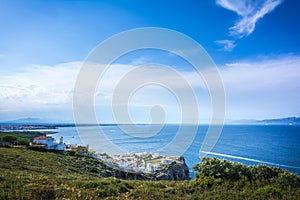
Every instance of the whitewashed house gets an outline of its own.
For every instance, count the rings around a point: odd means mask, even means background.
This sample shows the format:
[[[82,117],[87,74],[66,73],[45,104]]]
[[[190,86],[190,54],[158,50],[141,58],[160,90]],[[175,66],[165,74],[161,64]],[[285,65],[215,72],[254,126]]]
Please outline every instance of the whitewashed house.
[[[155,168],[153,164],[151,163],[147,163],[146,168],[146,172],[154,172],[155,170]]]
[[[171,159],[163,159],[162,158],[161,163],[167,165],[172,163],[173,162],[175,161]]]
[[[45,148],[49,150],[66,150],[66,146],[63,142],[63,137],[61,137],[59,143],[57,143],[53,137],[49,136],[40,136],[35,138],[34,137],[33,142],[36,144],[41,145],[45,145]]]

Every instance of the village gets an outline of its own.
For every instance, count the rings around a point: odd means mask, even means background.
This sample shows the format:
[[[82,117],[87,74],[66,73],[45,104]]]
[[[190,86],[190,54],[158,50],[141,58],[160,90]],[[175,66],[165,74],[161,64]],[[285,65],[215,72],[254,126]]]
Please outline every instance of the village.
[[[121,154],[110,156],[106,154],[99,154],[97,157],[102,160],[109,164],[117,164],[120,168],[137,172],[149,173],[153,173],[158,170],[162,169],[167,166],[172,165],[170,164],[182,163],[179,156],[167,156],[169,157],[159,155],[158,153],[140,152],[133,152],[129,153]]]
[[[178,163],[182,163],[179,156],[162,156],[157,153],[141,152],[136,152],[114,155],[111,156],[107,154],[96,153],[95,151],[89,149],[89,145],[84,146],[80,145],[65,144],[62,137],[57,141],[51,136],[40,136],[34,138],[32,143],[29,145],[33,146],[46,148],[47,150],[64,151],[74,150],[87,156],[99,159],[112,166],[117,166],[122,169],[127,170],[138,172],[148,173],[152,173],[165,167],[169,165]]]

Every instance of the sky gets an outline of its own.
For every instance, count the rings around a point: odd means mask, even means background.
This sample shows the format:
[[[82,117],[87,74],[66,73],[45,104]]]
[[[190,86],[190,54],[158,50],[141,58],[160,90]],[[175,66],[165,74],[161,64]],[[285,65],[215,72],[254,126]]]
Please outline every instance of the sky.
[[[226,97],[226,120],[279,118],[293,116],[300,116],[300,29],[299,18],[300,1],[296,0],[210,0],[206,1],[188,0],[141,0],[61,1],[39,0],[0,0],[0,121],[4,121],[29,117],[68,122],[73,122],[72,102],[75,82],[82,64],[91,51],[99,44],[115,34],[135,28],[150,27],[160,27],[174,30],[183,33],[203,46],[215,63],[223,80]],[[99,82],[98,88],[95,92],[95,111],[100,123],[114,123],[111,105],[113,92],[120,79],[131,70],[145,64],[156,63],[176,69],[188,82],[195,91],[200,111],[200,119],[206,121],[211,119],[211,108],[210,95],[201,78],[186,61],[171,53],[154,50],[142,50],[124,56],[115,61]],[[149,114],[153,105],[159,105],[165,108],[166,121],[172,123],[180,122],[180,107],[175,95],[163,88],[156,86],[146,86],[133,93],[130,100],[128,110],[133,121],[137,123],[146,123],[150,121]],[[136,78],[141,79],[149,74],[146,70]]]

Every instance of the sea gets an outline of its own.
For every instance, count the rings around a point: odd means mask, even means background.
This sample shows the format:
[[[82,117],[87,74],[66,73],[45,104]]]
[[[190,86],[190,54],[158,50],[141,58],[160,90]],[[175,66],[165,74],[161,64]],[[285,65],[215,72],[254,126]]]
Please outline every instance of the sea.
[[[214,157],[242,163],[248,165],[254,165],[263,164],[282,168],[290,171],[300,176],[300,125],[225,125],[213,148],[209,151],[205,152],[207,157]],[[89,126],[84,127],[86,134],[83,135],[81,130],[79,135],[76,127],[59,127],[55,129],[56,133],[50,135],[58,140],[62,136],[66,144],[73,144],[86,145],[83,137],[95,137],[95,133],[101,128],[103,139],[108,140],[113,144],[119,147],[125,152],[155,152],[172,142],[178,131],[182,125],[168,124],[155,133],[148,134],[146,133],[153,131],[145,125],[142,130],[141,136],[144,134],[148,137],[140,137],[134,136],[125,132],[117,125],[111,125]],[[209,127],[208,125],[198,125],[195,127],[196,132],[190,143],[182,154],[190,170],[190,175],[192,179],[194,175],[193,167],[201,161],[199,152],[202,146]],[[101,152],[105,151],[105,148],[101,149],[101,142],[95,149]],[[126,131],[130,130],[130,125],[128,125]]]

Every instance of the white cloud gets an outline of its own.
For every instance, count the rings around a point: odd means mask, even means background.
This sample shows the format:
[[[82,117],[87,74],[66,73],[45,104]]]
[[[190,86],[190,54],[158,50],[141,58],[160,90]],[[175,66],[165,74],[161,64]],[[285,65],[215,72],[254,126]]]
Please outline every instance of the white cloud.
[[[290,56],[280,56],[276,58],[272,57],[247,61],[239,61],[234,63],[230,63],[219,67],[220,74],[223,80],[225,91],[227,98],[227,115],[231,118],[257,118],[280,117],[296,115],[300,115],[300,105],[298,99],[300,99],[300,93],[296,92],[300,90],[300,60],[300,56]],[[148,108],[157,103],[167,107],[166,109],[173,109],[178,105],[170,91],[160,89],[157,87],[145,87],[132,96],[130,101],[130,106],[143,108],[148,107]],[[181,71],[180,74],[194,89],[197,95],[202,117],[209,117],[211,104],[209,94],[203,81],[197,72],[193,71]],[[108,72],[107,77],[103,76],[103,87],[98,89],[104,90],[101,94],[105,94],[110,98],[97,100],[107,105],[111,101],[111,97],[117,84],[124,74],[128,73],[126,65],[122,66],[115,66]],[[136,78],[141,80],[148,79],[157,80],[157,77],[146,70],[139,74]],[[183,86],[175,80],[166,73],[161,72],[158,76],[170,81],[174,87],[179,88]],[[125,84],[128,86],[135,83],[130,81]],[[209,72],[205,75],[209,76]]]
[[[221,68],[221,72],[225,86],[230,90],[239,91],[246,91],[244,92],[254,91],[256,92],[260,90],[266,91],[269,90],[278,90],[276,91],[284,90],[288,88],[299,88],[300,84],[298,81],[300,78],[300,57],[284,57],[279,59],[274,58],[274,59],[262,61],[249,61],[239,62],[227,64]]]
[[[32,66],[24,68],[22,72],[15,73],[7,75],[0,75],[0,121],[8,117],[11,119],[22,117],[43,117],[62,118],[61,112],[66,112],[70,116],[72,112],[72,102],[74,86],[81,63],[79,62],[73,62],[69,63],[65,63],[53,66]],[[109,111],[113,95],[116,87],[122,78],[123,78],[132,70],[138,68],[133,65],[114,64],[108,69],[99,82],[97,91],[95,93],[95,99],[96,107],[106,107],[105,109]],[[158,104],[171,107],[174,105],[179,106],[175,99],[174,102],[174,96],[167,91],[157,87],[145,87],[140,90],[134,95],[130,101],[130,105],[139,109],[145,110],[145,107],[150,108],[153,104]],[[133,86],[137,81],[150,80],[167,80],[171,87],[185,89],[189,85],[181,85],[183,84],[167,72],[169,71],[158,66],[159,74],[152,73],[153,69],[145,67],[144,70],[135,75],[135,79],[130,79],[126,81],[126,87]],[[183,79],[190,80],[190,84],[201,85],[201,79],[197,74],[189,73],[182,73]],[[109,114],[103,114],[108,117]]]
[[[177,71],[178,75],[182,77],[182,79],[179,77],[175,77],[173,73],[169,71],[172,67],[167,66],[164,68],[161,66],[144,66],[142,70],[134,71],[137,69],[142,67],[137,67],[133,65],[115,64],[110,66],[110,67],[101,78],[98,87],[96,94],[96,100],[99,105],[105,105],[109,104],[114,93],[116,88],[122,86],[121,81],[123,80],[123,85],[125,84],[127,88],[133,88],[136,86],[142,86],[144,82],[148,83],[148,87],[143,87],[139,90],[146,90],[142,92],[145,94],[148,92],[147,97],[152,96],[154,100],[156,96],[162,97],[164,96],[159,88],[163,88],[164,85],[174,89],[188,89],[188,87],[200,87],[205,88],[205,85],[199,74],[193,72]],[[136,105],[150,105],[151,103],[146,102],[152,102],[152,100],[148,98],[144,98],[147,101],[143,102],[136,102]],[[132,73],[131,78],[127,78],[129,73]],[[188,81],[186,85],[182,80]],[[166,92],[166,88],[162,90]],[[147,80],[153,80],[151,81],[147,82]],[[159,86],[160,82],[162,84]]]
[[[264,60],[248,61],[241,61],[234,63],[230,63],[219,67],[221,76],[223,80],[227,99],[227,116],[231,118],[242,118],[271,117],[295,115],[299,115],[300,83],[300,56],[282,56],[277,58],[265,58]],[[35,66],[28,68],[22,72],[9,75],[0,75],[0,120],[6,117],[9,113],[15,116],[10,118],[29,117],[33,117],[37,115],[29,115],[36,112],[41,116],[45,116],[55,118],[61,118],[65,112],[69,113],[69,117],[72,116],[72,101],[74,85],[80,66],[80,62],[74,62],[51,66]],[[132,116],[143,119],[143,114],[147,115],[144,110],[150,109],[154,105],[161,105],[166,108],[166,111],[172,111],[171,118],[180,112],[176,98],[171,92],[157,85],[140,88],[128,101],[133,111]],[[117,85],[130,71],[138,67],[131,65],[119,65],[115,64],[110,67],[99,83],[95,96],[97,114],[100,114],[103,119],[111,122],[111,101]],[[203,81],[197,72],[193,71],[179,71],[180,75],[188,82],[195,91],[199,101],[200,113],[202,118],[208,118],[210,113],[210,98]],[[160,69],[159,73],[152,73],[150,67],[136,73],[135,79],[130,79],[125,83],[126,87],[134,85],[136,81],[151,80],[168,80],[168,84],[177,89],[185,90],[188,86],[184,84],[176,79],[164,69]]]
[[[283,2],[283,0],[261,0],[257,1],[247,0],[217,0],[217,4],[223,7],[236,13],[241,17],[235,24],[235,25],[230,28],[230,35],[235,36],[239,38],[241,38],[249,35],[254,31],[257,21],[262,18],[267,14],[274,10],[277,6]]]
[[[239,15],[244,16],[249,14],[253,11],[252,7],[247,5],[245,1],[241,0],[219,0],[215,1],[221,6],[227,9],[237,13]]]
[[[271,118],[291,116],[300,116],[300,103],[298,99],[300,99],[300,81],[300,56],[296,57],[286,56],[288,57],[277,58],[259,61],[247,61],[232,63],[221,67],[221,72],[225,88],[227,99],[227,117],[230,118]]]
[[[54,107],[61,107],[62,104],[70,104],[72,97],[72,92],[75,80],[80,64],[79,62],[74,62],[70,63],[66,63],[54,66],[33,66],[25,68],[23,72],[0,76],[0,100],[1,102],[0,109],[15,112],[25,110],[34,110],[46,108],[50,109]]]
[[[279,5],[284,1],[282,0],[259,0],[255,1],[251,0],[216,0],[216,3],[224,8],[234,12],[240,16],[240,17],[233,26],[229,28],[229,35],[234,37],[238,39],[245,37],[253,33],[255,29],[256,23],[266,15],[272,11]],[[214,42],[219,44],[224,45],[224,51],[231,51],[235,46],[235,41],[231,40],[218,40]]]
[[[223,49],[221,50],[228,51],[232,51],[232,50],[236,45],[235,46],[235,41],[231,40],[218,40],[214,42],[216,43],[223,46]]]

